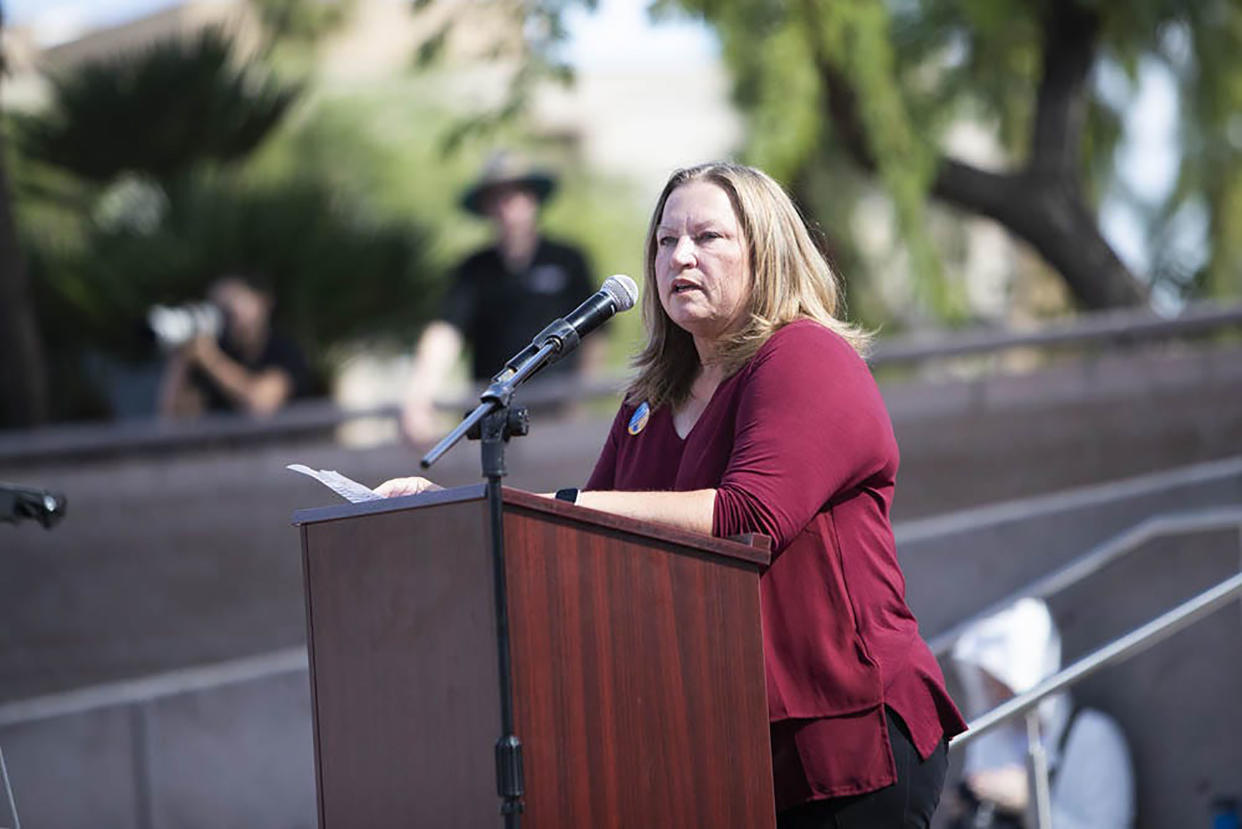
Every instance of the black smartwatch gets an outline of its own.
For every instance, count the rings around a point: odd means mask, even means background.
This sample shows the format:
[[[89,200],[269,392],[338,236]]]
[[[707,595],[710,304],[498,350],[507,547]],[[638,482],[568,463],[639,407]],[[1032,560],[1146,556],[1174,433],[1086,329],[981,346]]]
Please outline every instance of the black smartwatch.
[[[563,488],[556,491],[555,496],[556,499],[572,503],[576,503],[579,492],[578,488],[571,487],[569,488]]]

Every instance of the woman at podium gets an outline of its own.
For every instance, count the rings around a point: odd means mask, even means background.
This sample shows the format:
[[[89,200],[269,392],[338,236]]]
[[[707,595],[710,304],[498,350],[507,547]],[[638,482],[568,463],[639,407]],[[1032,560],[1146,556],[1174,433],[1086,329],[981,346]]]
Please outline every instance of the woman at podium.
[[[884,403],[861,355],[867,335],[839,318],[841,297],[837,276],[818,249],[798,211],[778,184],[757,169],[726,163],[711,163],[674,172],[657,201],[646,240],[644,310],[649,340],[635,362],[638,369],[585,488],[556,493],[587,507],[722,537],[753,531],[773,538],[773,560],[760,582],[768,702],[778,827],[927,827],[938,802],[947,766],[946,741],[966,728],[906,601],[889,518],[899,452]],[[419,477],[389,481],[378,490],[389,496],[420,491],[428,483]]]

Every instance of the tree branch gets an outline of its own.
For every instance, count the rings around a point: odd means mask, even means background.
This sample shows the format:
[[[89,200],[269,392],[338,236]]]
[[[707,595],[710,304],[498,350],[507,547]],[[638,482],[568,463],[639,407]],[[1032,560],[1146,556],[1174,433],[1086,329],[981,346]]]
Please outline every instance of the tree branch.
[[[1079,165],[1087,112],[1086,87],[1096,50],[1100,22],[1097,14],[1080,6],[1075,0],[1049,0],[1043,20],[1043,73],[1037,94],[1035,115],[1032,128],[1030,168],[1044,174],[1080,181]]]
[[[1146,290],[1133,276],[1101,234],[1096,218],[1083,200],[1077,188],[1063,188],[1056,180],[1027,171],[1019,174],[990,173],[956,161],[943,160],[931,192],[941,200],[965,210],[997,221],[1014,235],[1030,244],[1060,275],[1077,301],[1086,309],[1101,309],[1139,305],[1147,300]]]
[[[944,155],[939,159],[930,194],[963,210],[993,219],[1030,244],[1060,273],[1075,298],[1086,308],[1095,309],[1140,304],[1146,300],[1146,292],[1102,236],[1096,219],[1083,197],[1078,162],[1086,114],[1086,85],[1098,35],[1098,19],[1069,0],[1053,0],[1045,20],[1044,65],[1032,134],[1032,156],[1026,168],[1016,173],[993,173]],[[872,173],[877,167],[851,84],[816,43],[815,62],[836,136],[856,163]]]

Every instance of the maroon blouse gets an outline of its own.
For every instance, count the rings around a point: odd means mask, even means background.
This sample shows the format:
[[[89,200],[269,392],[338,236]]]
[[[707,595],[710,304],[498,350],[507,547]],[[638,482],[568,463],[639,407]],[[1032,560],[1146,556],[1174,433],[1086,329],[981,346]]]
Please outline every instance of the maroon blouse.
[[[920,756],[927,757],[942,740],[966,729],[945,689],[942,674],[905,602],[905,584],[896,557],[889,515],[899,454],[887,412],[870,371],[849,344],[823,326],[806,320],[789,324],[773,335],[743,368],[722,383],[684,441],[676,434],[668,407],[653,411],[639,430],[634,405],[622,405],[586,489],[671,492],[716,488],[713,535],[761,532],[774,539],[774,559],[760,580],[768,703],[778,811],[814,799],[863,793],[887,786],[896,780],[883,707],[887,704],[906,721]]]

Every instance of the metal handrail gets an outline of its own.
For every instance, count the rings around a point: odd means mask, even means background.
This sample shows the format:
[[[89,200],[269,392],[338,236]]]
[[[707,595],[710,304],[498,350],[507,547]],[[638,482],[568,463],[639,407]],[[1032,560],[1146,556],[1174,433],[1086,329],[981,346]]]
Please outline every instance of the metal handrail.
[[[969,730],[951,740],[950,749],[959,749],[1010,719],[1033,710],[1047,697],[1067,689],[1102,669],[1127,659],[1151,647],[1242,595],[1242,571],[1091,653],[1031,689],[1008,700],[970,723]]]
[[[153,417],[117,421],[53,425],[30,430],[0,430],[0,464],[23,465],[71,456],[75,461],[85,458],[180,450],[194,446],[235,445],[324,437],[343,424],[366,419],[396,420],[401,406],[391,403],[348,409],[326,399],[295,401],[269,417],[230,412],[215,412],[187,420],[170,420]],[[521,403],[535,410],[555,407],[567,401],[591,401],[618,396],[625,386],[625,377],[618,375],[588,381],[575,378],[550,378],[524,389]],[[477,404],[477,397],[462,396],[434,401],[438,410],[460,414]]]
[[[1132,553],[1156,538],[1242,526],[1242,507],[1219,507],[1162,514],[1145,520],[1095,547],[1066,565],[1008,595],[930,639],[929,645],[935,655],[941,657],[948,654],[956,640],[978,622],[1026,598],[1047,599],[1102,569],[1107,565]]]
[[[1041,740],[1038,707],[1045,699],[1068,689],[1106,667],[1125,661],[1242,596],[1242,571],[1094,651],[1025,692],[1017,695],[970,722],[967,731],[950,740],[949,750],[959,750],[1010,720],[1025,715],[1028,739],[1027,771],[1032,793],[1027,808],[1030,824],[1038,829],[1052,829],[1050,786],[1048,759]],[[990,608],[984,615],[1021,598],[1047,596],[1073,584],[1158,536],[1236,527],[1242,544],[1242,509],[1221,509],[1161,516],[1138,525]],[[941,635],[940,647],[951,646],[953,641],[971,622],[967,621]]]
[[[305,671],[309,665],[305,646],[296,646],[228,661],[179,669],[136,679],[107,683],[0,704],[0,728],[100,709],[148,704],[165,698]]]
[[[1242,324],[1242,305],[1203,301],[1189,304],[1174,316],[1163,316],[1150,309],[1129,309],[1101,312],[1061,322],[1057,322],[1028,331],[998,330],[969,330],[947,334],[915,335],[878,342],[867,361],[874,366],[971,355],[1024,347],[1048,347],[1138,341],[1191,335]]]

